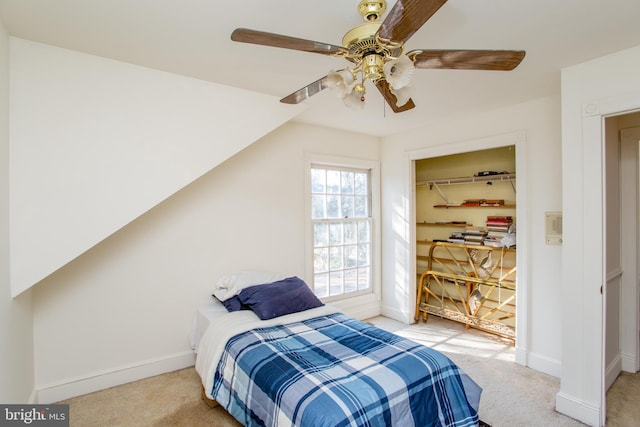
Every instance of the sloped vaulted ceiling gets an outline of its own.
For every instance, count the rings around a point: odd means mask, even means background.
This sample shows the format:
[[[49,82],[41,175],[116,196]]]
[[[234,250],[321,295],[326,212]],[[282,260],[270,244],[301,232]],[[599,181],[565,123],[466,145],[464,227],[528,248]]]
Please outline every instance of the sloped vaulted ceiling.
[[[191,182],[302,111],[305,107],[280,104],[277,98],[24,40],[12,37],[10,60],[10,157],[11,285],[13,296],[18,295]]]

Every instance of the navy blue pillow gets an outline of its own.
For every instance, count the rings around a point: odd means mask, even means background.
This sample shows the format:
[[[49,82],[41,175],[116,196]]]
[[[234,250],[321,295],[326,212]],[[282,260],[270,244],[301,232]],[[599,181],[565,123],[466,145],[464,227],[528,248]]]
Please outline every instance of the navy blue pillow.
[[[218,298],[214,295],[211,296],[221,303],[226,308],[228,312],[232,312],[242,310],[249,310],[251,308],[241,303],[237,295],[234,296],[228,299],[223,301]]]
[[[304,281],[297,277],[291,277],[279,281],[245,288],[237,295],[242,305],[249,306],[260,319],[265,320],[322,306],[324,305],[313,293]]]
[[[243,305],[239,299],[237,295],[233,297],[221,302],[224,305],[228,312],[232,312],[242,310],[246,310],[251,309],[248,307]]]

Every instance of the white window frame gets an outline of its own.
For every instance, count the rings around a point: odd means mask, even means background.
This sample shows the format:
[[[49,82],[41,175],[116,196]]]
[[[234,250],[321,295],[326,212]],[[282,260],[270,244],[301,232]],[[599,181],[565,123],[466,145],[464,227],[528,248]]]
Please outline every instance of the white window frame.
[[[330,168],[339,168],[369,170],[370,178],[371,250],[370,256],[371,280],[371,285],[369,289],[321,298],[323,302],[341,301],[368,295],[372,296],[379,301],[380,297],[381,258],[380,243],[381,239],[380,224],[380,169],[379,162],[370,160],[308,153],[305,157],[305,251],[306,256],[305,269],[308,284],[314,289],[314,243],[311,198],[311,170],[313,166],[322,166]]]

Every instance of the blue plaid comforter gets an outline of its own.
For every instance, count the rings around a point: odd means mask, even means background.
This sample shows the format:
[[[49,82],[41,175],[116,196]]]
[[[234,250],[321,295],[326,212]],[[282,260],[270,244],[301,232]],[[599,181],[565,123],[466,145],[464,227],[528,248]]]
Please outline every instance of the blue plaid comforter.
[[[227,343],[215,373],[212,396],[233,416],[246,426],[307,426],[311,427],[364,426],[476,426],[479,422],[477,412],[481,389],[447,357],[436,351],[347,316],[339,313],[284,325],[254,329],[234,336]]]

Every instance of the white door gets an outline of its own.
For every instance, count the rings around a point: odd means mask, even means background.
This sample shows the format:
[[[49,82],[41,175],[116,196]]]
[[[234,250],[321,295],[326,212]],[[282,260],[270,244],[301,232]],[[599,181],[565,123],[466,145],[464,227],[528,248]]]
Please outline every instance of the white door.
[[[639,159],[640,127],[627,128],[620,131],[620,191],[621,195],[620,206],[621,239],[620,262],[622,270],[620,300],[620,348],[621,366],[623,371],[634,373],[640,370],[640,329],[638,263],[639,254],[638,249],[638,218],[639,178],[638,169]]]

